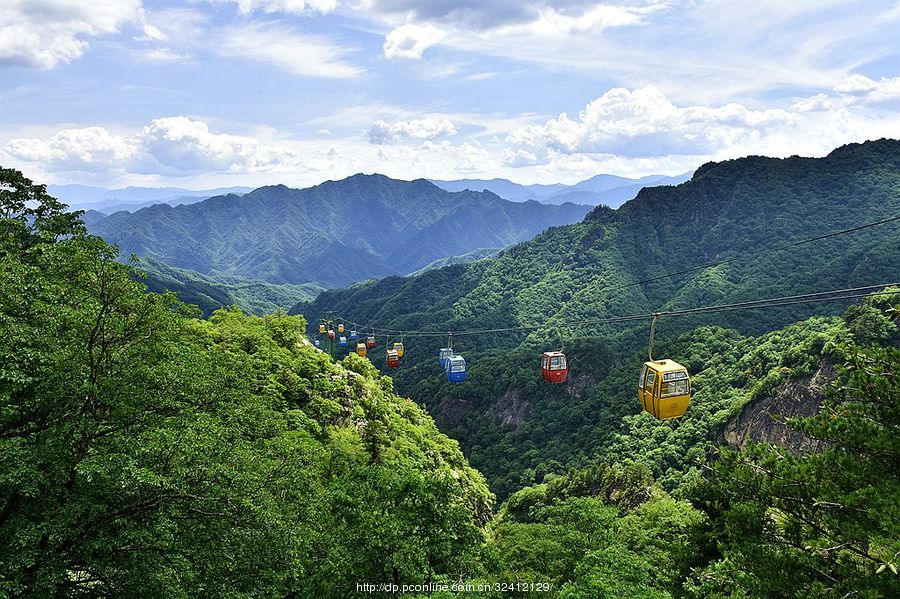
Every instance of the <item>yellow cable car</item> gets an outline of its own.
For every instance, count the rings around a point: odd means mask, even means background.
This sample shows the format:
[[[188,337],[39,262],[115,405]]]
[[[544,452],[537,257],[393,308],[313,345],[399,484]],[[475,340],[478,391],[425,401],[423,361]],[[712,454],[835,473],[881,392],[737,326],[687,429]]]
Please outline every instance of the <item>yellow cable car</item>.
[[[689,405],[691,388],[689,375],[685,367],[678,363],[668,359],[645,362],[641,370],[638,385],[638,396],[643,409],[657,419],[663,420],[681,417],[686,411]]]
[[[640,372],[638,384],[638,398],[644,410],[656,418],[662,420],[678,418],[684,415],[688,407],[690,400],[691,387],[689,375],[686,368],[680,364],[670,359],[653,360],[653,345],[657,321],[660,314],[654,313],[652,317],[648,355],[649,361],[645,362]]]
[[[326,331],[326,325],[324,322],[320,322],[319,325],[319,334],[324,334]]]
[[[367,353],[367,348],[365,343],[357,343],[356,348],[356,354],[361,357],[366,357]]]
[[[343,323],[338,323],[337,327],[338,331],[338,333],[343,333],[345,329],[345,327]]]
[[[404,355],[404,346],[402,342],[395,342],[393,345],[393,349],[397,352],[397,356],[401,359]]]

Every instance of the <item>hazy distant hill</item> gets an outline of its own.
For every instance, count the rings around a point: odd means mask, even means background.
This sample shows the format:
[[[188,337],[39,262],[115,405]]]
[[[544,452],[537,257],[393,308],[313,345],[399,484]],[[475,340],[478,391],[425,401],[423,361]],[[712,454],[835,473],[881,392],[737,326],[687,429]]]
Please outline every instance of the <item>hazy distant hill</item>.
[[[525,201],[531,199],[547,204],[561,204],[567,202],[594,205],[605,205],[615,208],[630,199],[634,198],[642,188],[664,185],[676,185],[690,179],[691,172],[675,176],[655,175],[634,179],[604,174],[597,175],[574,185],[555,184],[549,185],[521,185],[508,180],[498,178],[487,180],[475,179],[447,180],[432,180],[436,185],[449,191],[459,191],[466,190],[481,191],[486,190],[512,201]]]
[[[210,197],[232,193],[240,195],[253,189],[248,187],[231,187],[196,190],[168,187],[129,187],[116,189],[79,185],[48,185],[48,192],[74,209],[94,210],[107,214],[120,210],[135,211],[141,208],[160,203],[175,205],[196,202]]]
[[[552,206],[534,202],[509,202],[490,192],[448,192],[425,180],[399,181],[380,175],[358,175],[339,181],[330,181],[304,190],[291,189],[282,185],[260,188],[243,196],[225,195],[182,206],[156,205],[133,213],[119,212],[102,219],[92,212],[88,229],[120,247],[124,255],[148,256],[175,267],[194,270],[204,274],[248,276],[274,283],[317,283],[323,286],[341,286],[369,278],[409,273],[447,256],[461,256],[479,248],[501,247],[530,239],[548,227],[580,221],[591,207],[571,204]]]

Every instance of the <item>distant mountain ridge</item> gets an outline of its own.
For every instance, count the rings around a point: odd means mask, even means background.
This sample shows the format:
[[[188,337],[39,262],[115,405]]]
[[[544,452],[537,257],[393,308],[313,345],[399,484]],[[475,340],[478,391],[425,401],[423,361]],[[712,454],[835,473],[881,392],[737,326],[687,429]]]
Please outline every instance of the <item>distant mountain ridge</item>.
[[[171,205],[177,205],[196,202],[210,197],[232,193],[241,195],[253,189],[249,187],[227,187],[199,190],[170,187],[138,187],[132,186],[116,189],[79,185],[48,185],[48,192],[74,209],[93,210],[107,214],[121,210],[132,212],[151,205],[163,203]]]
[[[594,205],[603,205],[615,208],[635,197],[642,188],[666,185],[677,185],[689,180],[693,174],[689,172],[674,176],[651,175],[636,179],[604,174],[597,175],[574,185],[557,184],[545,185],[538,184],[522,185],[506,179],[496,178],[492,179],[432,180],[434,184],[449,191],[460,191],[468,189],[474,191],[490,191],[508,200],[519,201],[535,200],[547,204],[561,204],[567,202]]]
[[[156,205],[132,213],[118,212],[105,218],[93,211],[87,220],[90,231],[119,246],[122,253],[149,257],[174,267],[193,270],[203,274],[250,277],[273,283],[316,283],[324,287],[344,286],[364,279],[410,273],[442,258],[461,256],[478,249],[503,247],[529,239],[549,227],[580,221],[592,207],[572,204],[546,205],[533,201],[512,203],[489,192],[449,192],[425,180],[399,181],[380,175],[359,175],[336,181],[329,181],[307,189],[292,189],[282,185],[262,187],[244,195],[222,195],[192,204],[176,206]]]

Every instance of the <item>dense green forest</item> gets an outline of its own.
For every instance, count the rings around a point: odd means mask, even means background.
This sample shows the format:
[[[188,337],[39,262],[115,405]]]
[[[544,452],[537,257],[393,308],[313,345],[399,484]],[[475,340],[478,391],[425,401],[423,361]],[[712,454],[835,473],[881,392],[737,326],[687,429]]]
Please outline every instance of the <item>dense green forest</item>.
[[[278,284],[316,284],[326,287],[342,286],[370,278],[413,272],[439,259],[466,254],[482,248],[498,248],[529,239],[549,226],[579,222],[591,207],[573,204],[547,205],[533,201],[512,203],[489,192],[448,192],[425,180],[403,181],[379,175],[359,175],[303,189],[292,189],[282,185],[262,187],[244,195],[223,195],[192,204],[173,206],[158,204],[133,213],[118,212],[103,218],[92,217],[87,224],[90,232],[118,245],[124,254],[156,259],[172,267],[196,271],[202,274],[247,277]]]
[[[136,265],[140,277],[150,290],[158,293],[175,292],[182,302],[195,305],[207,316],[217,309],[235,305],[252,314],[261,315],[275,312],[280,309],[286,310],[298,302],[312,300],[324,288],[312,283],[297,285],[275,284],[253,279],[221,275],[217,276],[204,275],[195,271],[172,267],[152,258],[143,258]]]
[[[551,228],[531,241],[506,249],[496,258],[431,271],[414,278],[395,277],[321,294],[315,301],[292,309],[314,323],[326,310],[365,325],[392,329],[448,331],[549,323],[549,328],[531,334],[513,333],[454,337],[454,349],[469,360],[468,383],[457,387],[444,381],[435,356],[447,338],[410,338],[402,366],[391,374],[399,391],[426,405],[443,431],[458,439],[473,465],[486,474],[499,498],[600,454],[619,460],[645,439],[673,434],[680,438],[676,464],[648,457],[663,484],[670,486],[703,460],[703,446],[750,397],[747,379],[717,370],[731,356],[746,355],[761,336],[816,314],[838,315],[847,303],[800,305],[661,320],[656,355],[674,358],[698,375],[696,406],[675,431],[639,417],[633,381],[647,347],[647,323],[553,329],[555,324],[889,282],[900,280],[900,226],[898,222],[776,251],[766,250],[900,214],[900,141],[885,140],[845,146],[820,159],[751,157],[701,166],[688,183],[646,189],[617,210],[599,207],[578,224]],[[540,381],[539,352],[559,347],[561,334],[574,374],[565,386],[547,386]],[[707,395],[703,383],[712,376],[723,376],[721,394]],[[701,409],[707,398],[717,404],[710,415]],[[827,322],[812,321],[811,328],[828,327]],[[383,365],[383,351],[372,358]]]
[[[900,533],[900,295],[876,295],[837,314],[812,317],[754,334],[754,324],[664,326],[660,352],[677,356],[691,370],[696,395],[686,418],[662,424],[636,412],[632,384],[641,352],[621,353],[638,342],[640,330],[568,339],[575,374],[571,386],[557,391],[535,384],[520,391],[541,399],[539,416],[489,428],[471,460],[497,459],[506,470],[491,481],[508,498],[498,506],[485,480],[419,404],[395,395],[393,381],[353,354],[336,361],[307,342],[305,318],[279,313],[259,317],[224,308],[203,319],[197,308],[146,289],[131,265],[119,263],[115,248],[90,235],[74,214],[16,171],[0,172],[0,542],[0,596],[258,596],[337,597],[378,595],[601,598],[892,597],[897,587]],[[444,401],[491,400],[531,371],[537,339],[524,339],[510,349],[484,347],[478,365],[504,376],[474,376],[466,396],[450,396],[434,376],[424,377],[418,392],[433,392]],[[491,260],[425,273],[439,282],[449,272],[484,272],[496,266]],[[357,289],[402,288],[409,281],[394,279]],[[377,593],[361,590],[360,583],[395,585]],[[442,427],[463,432],[464,418]]]

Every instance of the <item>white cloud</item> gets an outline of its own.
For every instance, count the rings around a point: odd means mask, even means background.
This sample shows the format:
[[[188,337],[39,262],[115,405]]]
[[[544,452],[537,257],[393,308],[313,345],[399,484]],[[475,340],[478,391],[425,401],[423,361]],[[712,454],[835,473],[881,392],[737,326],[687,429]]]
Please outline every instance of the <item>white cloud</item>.
[[[633,90],[614,88],[589,103],[574,120],[564,113],[539,125],[531,125],[513,130],[506,138],[509,145],[506,160],[508,164],[518,166],[548,162],[553,153],[571,154],[578,153],[612,154],[630,156],[661,156],[675,154],[699,155],[712,153],[770,129],[791,127],[797,118],[787,111],[778,109],[753,110],[739,104],[732,103],[719,107],[692,106],[678,107],[652,86]]]
[[[226,57],[250,60],[266,63],[297,75],[313,77],[332,78],[351,78],[361,74],[362,70],[358,67],[345,61],[344,58],[355,50],[338,45],[323,37],[296,33],[290,29],[270,23],[258,22],[242,26],[227,28],[218,36],[213,48]]]
[[[216,4],[237,4],[240,13],[247,15],[255,12],[274,13],[290,13],[303,15],[313,13],[329,13],[334,11],[338,4],[337,0],[207,0]]]
[[[381,120],[374,122],[368,133],[369,142],[375,144],[383,144],[398,141],[411,141],[434,140],[443,136],[454,135],[458,132],[452,122],[446,119],[425,118],[421,119],[391,123]]]
[[[281,144],[265,144],[251,137],[211,132],[207,123],[182,116],[155,119],[133,135],[116,135],[101,126],[62,130],[48,139],[28,138],[11,139],[3,149],[18,160],[39,165],[46,170],[56,172],[82,172],[94,174],[105,174],[121,172],[159,174],[177,177],[212,172],[221,174],[265,172],[282,169],[304,170],[305,166],[300,151]]]
[[[124,24],[140,22],[141,10],[141,0],[92,0],[88,2],[80,0],[4,0],[0,16],[0,66],[19,66],[36,69],[51,69],[62,64],[68,63],[82,56],[89,46],[87,38],[117,33]]]
[[[140,136],[140,142],[147,155],[167,170],[181,173],[211,171],[229,173],[262,171],[291,164],[302,164],[299,153],[284,147],[263,145],[254,138],[210,132],[207,123],[182,116],[155,119],[144,128]]]
[[[137,148],[132,140],[122,136],[112,134],[103,127],[88,127],[77,129],[66,129],[57,133],[45,141],[34,138],[19,138],[10,140],[4,148],[10,155],[25,161],[43,164],[56,170],[74,171],[112,170],[124,167],[137,153]]]
[[[528,28],[538,34],[553,35],[563,35],[576,33],[595,32],[608,28],[640,24],[644,22],[644,16],[653,12],[663,9],[666,5],[653,5],[646,7],[634,7],[599,4],[579,13],[571,14],[552,8],[542,10],[537,19],[528,24]]]
[[[426,49],[440,42],[447,35],[440,29],[431,25],[408,24],[393,29],[385,38],[383,46],[384,56],[390,59],[404,58],[411,59],[420,59]]]
[[[156,48],[147,51],[141,55],[141,59],[152,62],[174,62],[184,60],[188,58],[187,56],[166,48]]]
[[[900,77],[887,78],[883,77],[877,81],[860,74],[855,74],[848,77],[840,84],[834,87],[834,91],[843,96],[851,96],[862,100],[875,102],[900,98]]]

